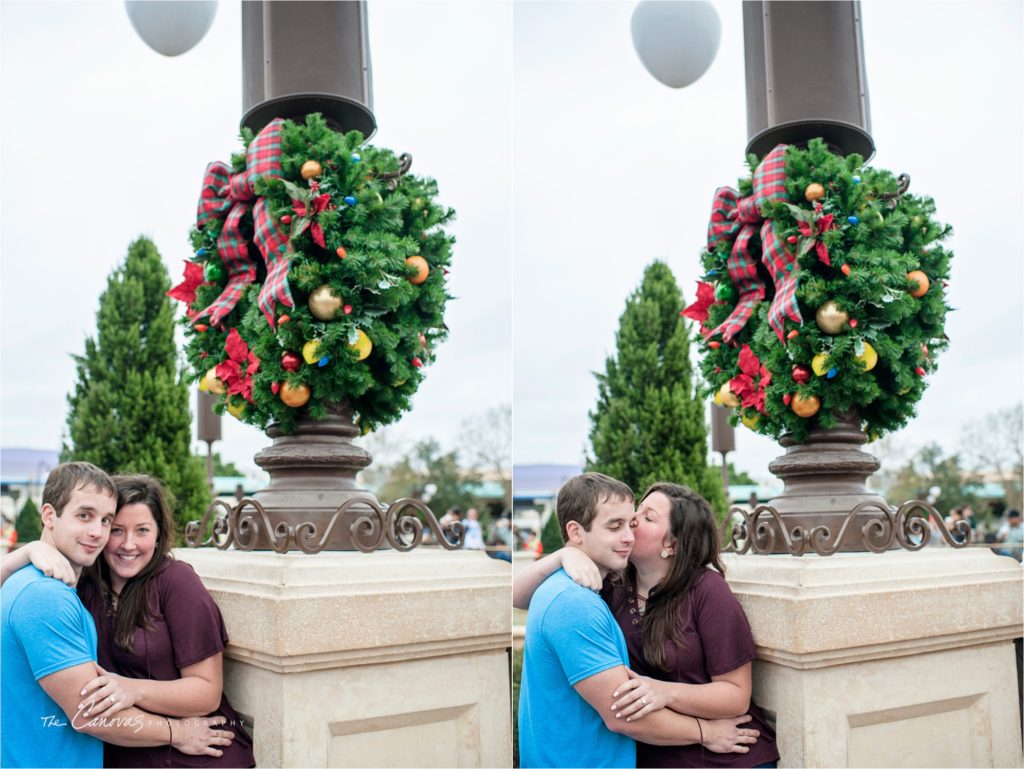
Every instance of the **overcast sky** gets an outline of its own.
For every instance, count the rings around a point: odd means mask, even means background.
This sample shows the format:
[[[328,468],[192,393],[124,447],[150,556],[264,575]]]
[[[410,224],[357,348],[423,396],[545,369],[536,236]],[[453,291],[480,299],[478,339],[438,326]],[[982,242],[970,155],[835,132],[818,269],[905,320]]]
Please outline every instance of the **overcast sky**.
[[[710,70],[695,85],[675,91],[660,84],[644,70],[632,47],[629,22],[635,3],[528,3],[515,6],[515,133],[515,462],[581,462],[597,391],[592,372],[603,370],[627,296],[639,284],[645,265],[657,257],[669,263],[689,302],[693,299],[713,191],[745,172],[746,129],[740,3],[715,2],[722,24],[721,46]],[[935,197],[939,219],[955,227],[950,302],[958,309],[948,317],[949,351],[942,356],[915,419],[896,439],[907,446],[936,441],[953,451],[963,423],[1020,400],[1022,380],[1022,209],[1018,189],[1022,166],[1022,5],[1018,2],[862,2],[864,41],[876,166],[912,175],[911,192]],[[767,463],[782,451],[776,444],[741,427],[737,429],[736,466],[770,482]]]
[[[722,24],[722,42],[714,64],[700,81],[685,90],[667,89],[646,73],[632,49],[629,26],[634,3],[369,3],[369,18],[377,132],[373,143],[413,153],[413,171],[439,179],[441,201],[458,211],[448,322],[452,331],[414,402],[414,410],[389,431],[389,443],[400,448],[429,435],[454,449],[462,421],[514,398],[515,462],[581,462],[597,391],[592,372],[603,369],[626,298],[652,259],[665,259],[692,300],[712,192],[744,172],[745,111],[740,3],[715,2]],[[204,165],[235,152],[241,110],[239,3],[223,1],[207,38],[184,56],[165,59],[135,37],[121,2],[4,2],[0,5],[2,82],[0,219],[2,372],[0,443],[6,447],[58,448],[75,375],[72,358],[95,331],[95,311],[107,277],[140,233],[154,239],[174,280],[190,252],[187,240]],[[877,166],[911,173],[913,192],[936,198],[939,218],[955,227],[948,333],[952,341],[910,427],[896,437],[909,446],[935,440],[954,450],[962,424],[1019,400],[1022,382],[1022,208],[1018,191],[1021,172],[1022,8],[1020,2],[868,2],[863,3],[865,52]],[[220,451],[247,469],[267,437],[226,417]],[[739,467],[765,479],[776,445],[740,427],[734,459]]]
[[[154,240],[175,283],[190,252],[187,237],[206,164],[237,151],[241,101],[240,3],[224,0],[204,41],[182,56],[169,59],[152,51],[134,34],[122,2],[3,2],[0,8],[2,63],[2,197],[0,203],[0,252],[2,256],[2,446],[58,449],[67,414],[66,397],[76,381],[71,354],[81,354],[86,336],[95,336],[99,294],[132,240],[142,233]],[[431,435],[453,449],[463,421],[511,399],[512,243],[511,239],[512,9],[508,4],[370,2],[368,12],[377,131],[372,143],[413,154],[413,172],[439,180],[439,201],[458,211],[452,230],[457,239],[449,285],[457,300],[449,303],[446,321],[451,330],[414,401],[414,410],[391,429],[391,442],[408,444]],[[223,441],[214,448],[244,468],[256,469],[251,456],[270,441],[262,432],[224,416]],[[316,56],[315,51],[298,51],[295,56]]]

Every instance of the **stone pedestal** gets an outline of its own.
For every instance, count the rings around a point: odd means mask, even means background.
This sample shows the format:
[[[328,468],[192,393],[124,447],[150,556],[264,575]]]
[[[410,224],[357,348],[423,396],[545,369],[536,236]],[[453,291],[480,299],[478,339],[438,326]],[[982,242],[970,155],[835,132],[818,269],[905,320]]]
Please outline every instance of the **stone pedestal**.
[[[953,550],[937,548],[917,552],[855,553],[830,556],[726,555],[727,581],[747,612],[760,656],[754,667],[754,698],[775,720],[782,767],[1020,767],[1022,762],[1020,708],[1013,640],[1024,634],[1022,599],[1024,573],[1017,562],[984,549]]]
[[[288,554],[179,548],[174,555],[193,565],[222,610],[231,641],[225,656],[225,690],[233,706],[252,723],[258,767],[446,767],[509,766],[511,762],[511,710],[508,648],[511,644],[509,564],[491,559],[482,552],[423,550],[411,552]]]

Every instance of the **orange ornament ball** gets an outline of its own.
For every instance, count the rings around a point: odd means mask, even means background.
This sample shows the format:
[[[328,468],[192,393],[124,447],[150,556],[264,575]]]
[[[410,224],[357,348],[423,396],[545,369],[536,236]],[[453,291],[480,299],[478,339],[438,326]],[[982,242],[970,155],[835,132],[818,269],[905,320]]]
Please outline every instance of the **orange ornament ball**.
[[[820,410],[820,401],[818,397],[811,395],[807,396],[797,393],[792,397],[791,407],[794,413],[801,417],[806,418],[814,416]]]
[[[917,298],[923,297],[928,291],[930,286],[930,282],[926,274],[920,270],[914,270],[907,274],[908,281],[917,283],[917,288],[910,290],[910,294]]]
[[[293,385],[285,381],[280,388],[279,396],[282,402],[289,407],[296,408],[303,406],[309,401],[311,393],[309,386],[304,384]]]
[[[303,164],[300,170],[300,174],[304,180],[307,180],[318,177],[322,174],[322,167],[320,163],[314,160],[306,160]]]
[[[425,258],[418,255],[407,257],[406,262],[407,267],[416,269],[416,274],[406,277],[414,285],[422,284],[427,279],[429,272],[429,265]]]
[[[805,190],[805,197],[808,202],[813,202],[823,197],[825,193],[824,187],[818,183],[810,183]]]

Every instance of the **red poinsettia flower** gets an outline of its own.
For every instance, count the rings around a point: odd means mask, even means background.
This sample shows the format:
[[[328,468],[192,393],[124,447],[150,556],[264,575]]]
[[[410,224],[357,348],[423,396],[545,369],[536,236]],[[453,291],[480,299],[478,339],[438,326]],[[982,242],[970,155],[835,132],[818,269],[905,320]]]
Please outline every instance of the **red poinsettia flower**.
[[[802,221],[798,221],[798,231],[805,237],[815,239],[815,248],[819,259],[827,266],[831,265],[830,258],[827,246],[820,238],[826,231],[832,228],[834,221],[834,215],[830,214],[816,219],[814,230],[809,223]]]
[[[239,394],[248,401],[252,403],[252,377],[259,367],[261,361],[250,350],[236,329],[232,328],[228,335],[225,345],[225,350],[229,359],[218,364],[216,368],[216,376],[224,383],[229,394]]]
[[[700,322],[702,325],[707,319],[709,314],[708,309],[714,302],[714,287],[709,283],[698,281],[697,297],[695,302],[684,309],[682,313],[684,317]]]
[[[330,201],[330,194],[321,194],[313,197],[311,201],[311,205],[307,207],[306,202],[302,200],[293,200],[293,211],[300,217],[307,217],[311,220],[309,226],[311,236],[314,242],[321,248],[326,248],[324,235],[320,224],[314,217],[328,208]]]
[[[197,287],[204,283],[204,269],[202,264],[185,260],[185,266],[183,278],[183,282],[166,292],[166,295],[174,299],[190,304],[195,301]]]
[[[761,413],[765,413],[765,392],[768,385],[771,381],[771,373],[763,366],[747,344],[743,344],[739,355],[738,364],[742,373],[730,379],[730,388],[735,395],[740,398],[741,404],[745,407],[752,407]]]

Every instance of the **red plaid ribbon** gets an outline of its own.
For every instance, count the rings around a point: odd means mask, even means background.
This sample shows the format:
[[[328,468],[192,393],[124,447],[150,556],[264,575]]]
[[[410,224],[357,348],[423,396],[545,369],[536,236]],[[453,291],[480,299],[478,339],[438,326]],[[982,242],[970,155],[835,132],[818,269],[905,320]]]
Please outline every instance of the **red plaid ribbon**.
[[[725,267],[740,293],[739,303],[725,321],[706,335],[721,334],[724,341],[729,342],[742,330],[757,306],[765,298],[765,286],[757,274],[756,257],[749,249],[750,240],[759,229],[762,246],[761,259],[772,275],[776,288],[776,295],[769,312],[769,323],[784,342],[783,327],[785,316],[802,323],[795,297],[795,256],[787,252],[782,242],[775,234],[772,221],[763,219],[760,209],[763,204],[773,200],[785,200],[785,145],[779,144],[759,164],[753,176],[754,190],[751,196],[741,199],[736,190],[725,186],[716,190],[708,232],[708,249],[713,250],[719,243],[733,241],[733,246]]]
[[[256,199],[254,185],[257,179],[283,176],[280,160],[282,119],[276,118],[259,133],[247,149],[245,171],[234,176],[223,162],[210,163],[206,169],[197,214],[197,223],[200,228],[211,218],[227,218],[217,242],[218,253],[227,270],[228,282],[222,293],[212,304],[195,315],[193,323],[208,313],[212,324],[219,323],[237,304],[246,286],[255,281],[256,265],[249,253],[249,244],[241,235],[240,226],[242,218],[252,209],[254,225],[254,240],[267,266],[267,279],[260,291],[258,303],[270,325],[274,326],[275,301],[294,308],[287,280],[290,250],[287,231],[272,218],[265,198]]]

